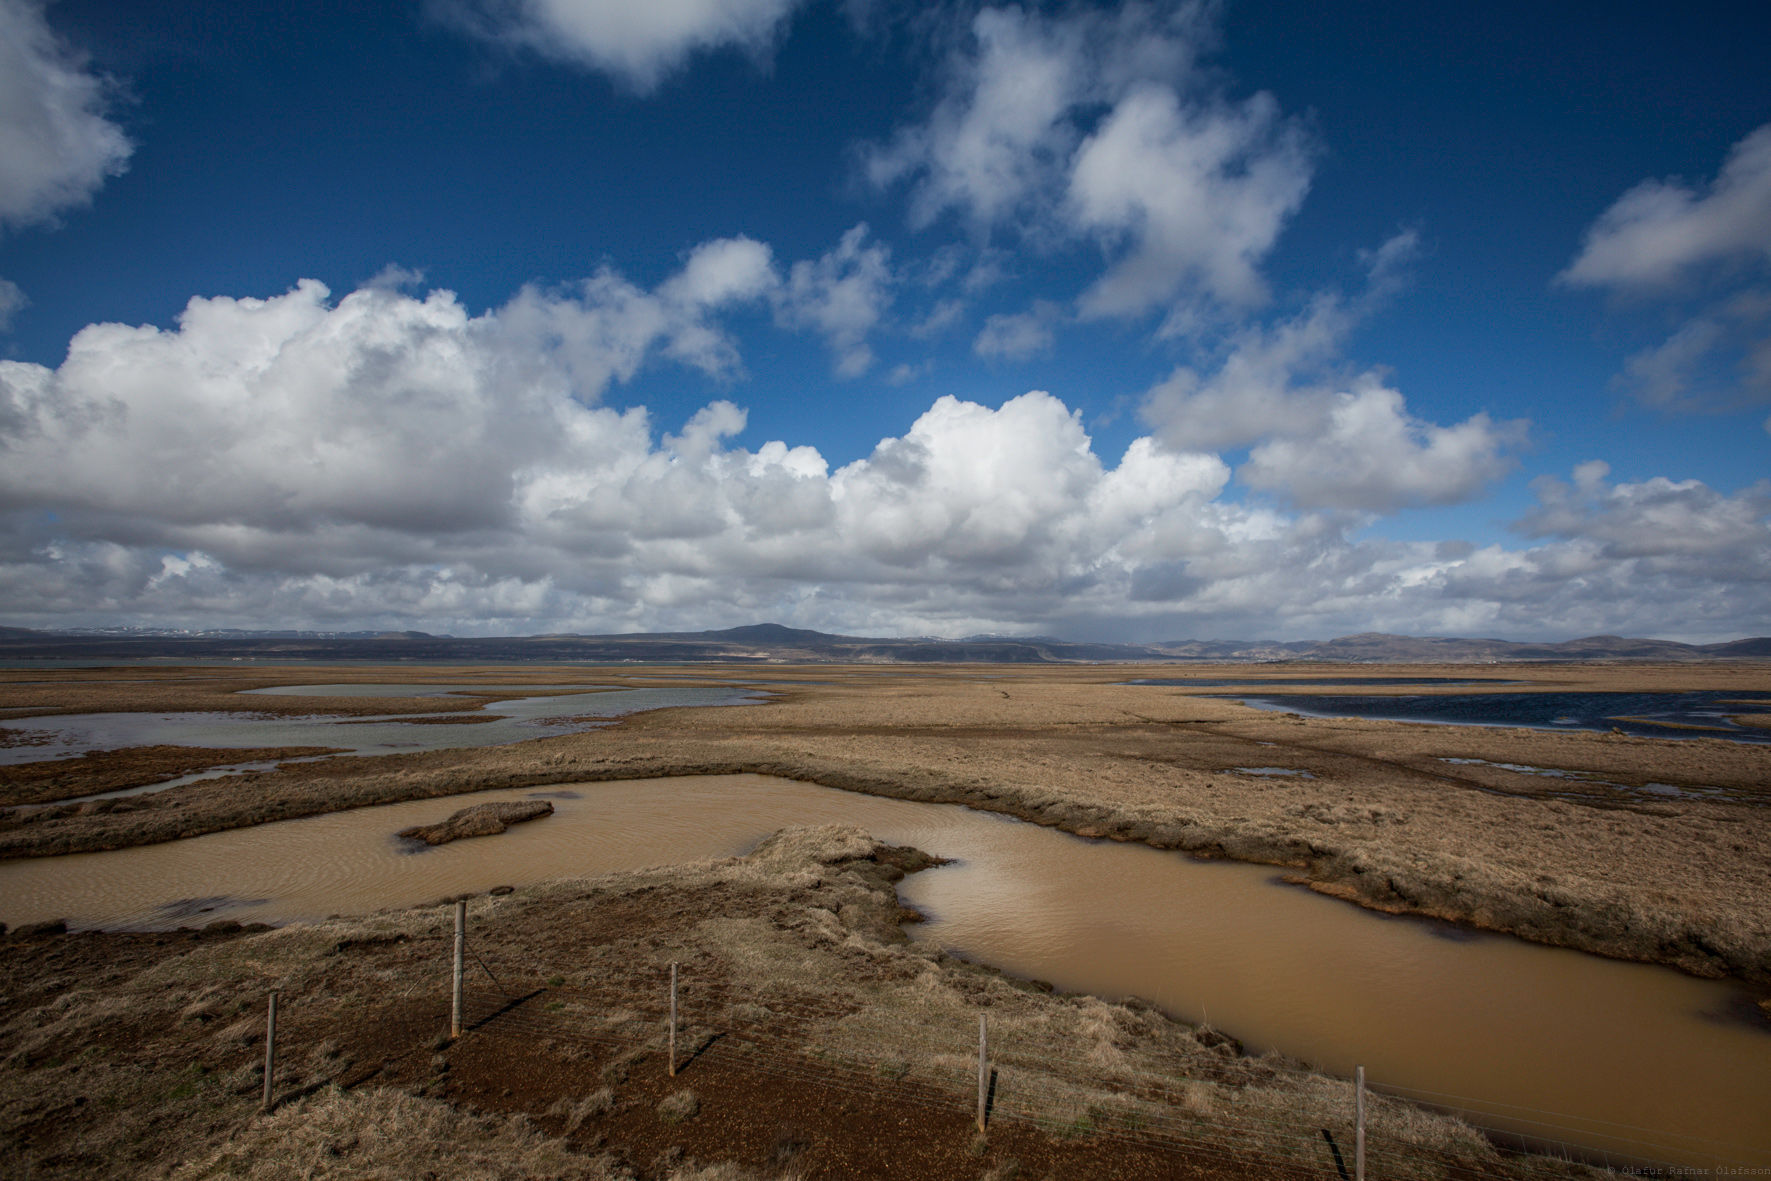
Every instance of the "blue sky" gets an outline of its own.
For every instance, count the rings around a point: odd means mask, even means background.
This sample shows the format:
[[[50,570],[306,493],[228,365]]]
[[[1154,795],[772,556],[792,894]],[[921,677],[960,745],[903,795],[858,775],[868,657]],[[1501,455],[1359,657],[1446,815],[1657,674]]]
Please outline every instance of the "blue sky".
[[[1047,633],[1083,638],[1322,637],[1367,630],[1546,638],[1614,631],[1707,641],[1771,631],[1771,91],[1761,64],[1771,13],[1736,5],[1643,6],[1214,4],[896,5],[883,0],[476,0],[242,5],[0,2],[0,622],[29,626],[411,627],[456,634],[697,628],[763,620],[873,634]]]

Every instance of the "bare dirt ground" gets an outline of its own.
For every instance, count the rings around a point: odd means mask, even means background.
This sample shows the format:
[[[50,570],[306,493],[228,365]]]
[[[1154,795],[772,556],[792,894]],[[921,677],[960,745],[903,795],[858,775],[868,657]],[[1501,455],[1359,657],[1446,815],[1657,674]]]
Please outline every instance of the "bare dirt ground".
[[[112,802],[0,812],[0,856],[35,856],[147,843],[360,805],[509,786],[698,773],[761,772],[901,798],[963,803],[1079,833],[1285,867],[1313,888],[1375,909],[1419,914],[1622,958],[1670,964],[1696,974],[1771,982],[1771,747],[1705,737],[1677,741],[1595,733],[1312,718],[1256,710],[1194,690],[1120,684],[1136,676],[1271,677],[1292,672],[1249,666],[1072,666],[548,668],[213,668],[34,671],[0,677],[0,719],[48,712],[240,708],[239,689],[275,684],[363,681],[486,682],[485,695],[458,699],[466,709],[503,694],[496,682],[633,686],[755,682],[774,692],[767,705],[650,711],[596,730],[509,746],[371,758],[339,757]],[[1313,667],[1295,672],[1299,689],[1327,676],[1498,677],[1518,692],[1713,689],[1761,700],[1771,691],[1771,667],[1746,664]],[[308,713],[438,713],[457,699],[252,697],[250,709]],[[4,802],[25,803],[34,764],[25,764],[18,782],[0,772]],[[1237,768],[1280,768],[1304,775],[1253,774]]]
[[[251,932],[232,925],[154,935],[17,933],[0,943],[0,1173],[10,1178],[632,1178],[721,1181],[761,1178],[1346,1178],[1352,1169],[1352,1088],[1274,1056],[1249,1058],[1219,1033],[1177,1023],[1146,1007],[1051,994],[904,939],[894,882],[925,862],[915,851],[884,847],[854,828],[787,829],[746,857],[551,884],[470,899],[465,1033],[448,1038],[452,905]],[[1411,1178],[1591,1176],[1594,1172],[1552,1157],[1503,1154],[1459,1122],[1375,1094],[1369,1098],[1367,1157],[1377,1176]],[[993,1044],[987,1135],[975,1130],[976,1028],[985,1014]],[[261,1114],[266,996],[280,992],[274,1111]],[[673,1055],[666,1025],[669,965],[679,964],[681,1024]]]

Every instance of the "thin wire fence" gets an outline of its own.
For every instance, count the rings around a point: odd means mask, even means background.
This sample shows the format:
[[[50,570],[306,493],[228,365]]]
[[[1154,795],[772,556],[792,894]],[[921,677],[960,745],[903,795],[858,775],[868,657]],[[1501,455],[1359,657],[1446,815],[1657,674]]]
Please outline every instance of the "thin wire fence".
[[[1138,1047],[1135,1064],[1116,1068],[998,1033],[992,1037],[988,1059],[988,1123],[1026,1126],[1059,1138],[1093,1138],[1251,1172],[1276,1168],[1345,1179],[1435,1175],[1454,1181],[1482,1181],[1568,1165],[1681,1175],[1723,1167],[1754,1168],[1749,1148],[1700,1137],[1449,1093],[1390,1085],[1370,1089],[1407,1104],[1460,1116],[1517,1159],[1496,1156],[1492,1165],[1385,1132],[1394,1110],[1370,1120],[1359,1138],[1350,1083],[1342,1103],[1311,1092],[1311,1111],[1285,1112],[1232,1103],[1224,1110],[1201,1100],[1200,1058]],[[951,1113],[967,1110],[979,1082],[975,1015],[939,1016],[912,1023],[857,1002],[792,1000],[791,1011],[778,1011],[721,977],[699,978],[687,970],[678,977],[675,1071],[718,1063],[820,1091],[846,1090],[901,1105]],[[480,973],[465,1003],[462,1028],[473,1036],[576,1047],[612,1056],[658,1053],[670,1044],[672,1001],[670,969],[637,962],[623,979],[567,984],[565,975],[495,956],[491,964],[472,954],[461,970]],[[1362,1138],[1362,1171],[1352,1148]],[[1668,1162],[1702,1159],[1704,1167]]]

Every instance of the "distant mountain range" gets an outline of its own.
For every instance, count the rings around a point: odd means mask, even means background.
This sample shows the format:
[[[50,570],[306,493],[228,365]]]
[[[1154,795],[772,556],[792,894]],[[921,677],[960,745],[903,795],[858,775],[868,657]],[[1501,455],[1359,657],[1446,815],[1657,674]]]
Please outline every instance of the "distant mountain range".
[[[715,631],[610,635],[550,635],[507,637],[454,637],[415,632],[182,631],[120,628],[81,632],[0,627],[0,660],[332,660],[456,662],[576,662],[931,663],[1222,662],[1469,663],[1520,661],[1683,661],[1771,659],[1771,636],[1698,646],[1663,640],[1597,636],[1555,643],[1525,643],[1502,640],[1364,634],[1325,641],[1176,641],[1146,644],[1083,643],[1044,637],[976,636],[959,639],[851,637],[764,623]]]

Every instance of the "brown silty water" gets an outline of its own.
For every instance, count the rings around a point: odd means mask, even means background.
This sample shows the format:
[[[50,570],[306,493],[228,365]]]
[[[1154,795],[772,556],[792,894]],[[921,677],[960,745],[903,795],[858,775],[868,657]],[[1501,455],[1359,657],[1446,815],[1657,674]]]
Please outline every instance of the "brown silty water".
[[[786,824],[855,823],[882,839],[954,859],[903,882],[903,898],[932,917],[912,934],[1016,974],[1107,997],[1141,996],[1186,1020],[1208,1021],[1254,1050],[1273,1048],[1345,1077],[1364,1064],[1370,1082],[1423,1101],[1470,1111],[1473,1122],[1608,1154],[1689,1164],[1771,1166],[1771,1032],[1733,986],[1496,936],[1474,936],[1426,921],[1389,919],[1276,881],[1270,869],[1109,842],[1096,842],[962,807],[890,800],[761,776],[745,775],[570,785],[545,791],[502,791],[368,808],[112,852],[0,863],[0,919],[12,924],[64,917],[79,926],[151,929],[230,918],[281,923],[423,903],[449,894],[740,853]],[[557,812],[498,836],[418,851],[392,834],[479,801],[551,797]]]

